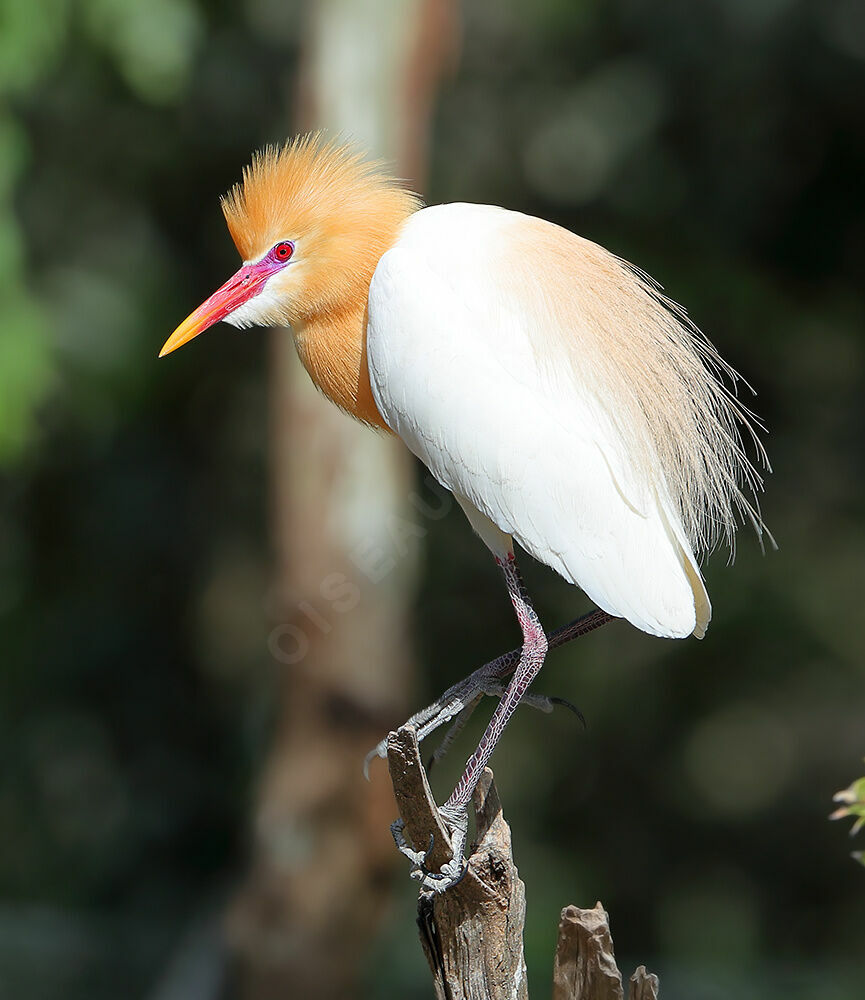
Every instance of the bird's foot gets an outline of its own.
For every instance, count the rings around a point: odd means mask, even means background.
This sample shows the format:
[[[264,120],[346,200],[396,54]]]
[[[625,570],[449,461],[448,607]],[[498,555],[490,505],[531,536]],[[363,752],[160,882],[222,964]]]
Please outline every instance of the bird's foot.
[[[427,762],[427,770],[445,756],[456,738],[465,726],[483,696],[502,698],[505,688],[501,680],[473,675],[446,691],[441,698],[410,718],[405,724],[416,728],[418,744],[442,725],[451,724],[442,741]],[[579,708],[562,698],[526,692],[519,703],[548,714],[557,706],[566,707],[576,715],[585,727],[585,719]],[[365,777],[369,779],[369,766],[375,758],[387,759],[387,737],[376,745],[365,757],[363,771]]]
[[[432,852],[434,845],[434,834],[430,834],[430,840],[426,851],[415,851],[408,843],[403,833],[404,825],[402,819],[397,819],[391,826],[391,832],[397,848],[411,862],[410,877],[420,883],[422,889],[437,893],[441,893],[453,887],[461,881],[467,870],[467,863],[464,856],[468,829],[468,814],[466,806],[453,807],[443,806],[438,811],[451,834],[452,859],[441,866],[438,872],[431,871],[426,865],[426,861]]]
[[[557,696],[550,696],[532,692],[527,692],[521,696],[520,707],[527,706],[546,714],[552,713],[557,706],[565,707],[575,714],[585,728],[586,722],[584,715],[578,707],[568,700]],[[507,686],[501,682],[490,682],[481,688],[481,694],[493,697],[501,698]]]
[[[489,682],[488,678],[481,679],[478,675],[482,673],[483,668],[474,674],[449,688],[441,697],[424,709],[414,714],[404,725],[412,727],[416,731],[418,744],[438,728],[461,717],[460,730],[465,723],[484,693],[483,689]],[[368,780],[370,763],[376,758],[387,759],[387,737],[377,744],[365,757],[363,768],[364,775]]]

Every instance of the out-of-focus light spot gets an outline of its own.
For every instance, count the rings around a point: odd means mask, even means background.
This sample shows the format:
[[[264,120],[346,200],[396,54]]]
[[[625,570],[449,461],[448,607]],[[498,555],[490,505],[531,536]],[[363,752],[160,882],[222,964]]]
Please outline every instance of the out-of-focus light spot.
[[[678,159],[663,148],[655,144],[646,143],[617,174],[616,184],[609,189],[606,197],[609,204],[621,214],[636,219],[660,219],[675,213],[681,205],[688,192],[689,182]]]
[[[21,175],[28,160],[29,146],[27,136],[22,126],[9,115],[0,113],[0,198],[5,199],[11,196],[15,184]]]
[[[250,665],[262,660],[265,654],[262,636],[265,619],[263,600],[267,584],[264,569],[255,560],[252,553],[236,545],[229,544],[216,554],[214,567],[202,598],[199,617],[199,642],[202,652],[201,660],[210,674],[228,679],[237,679],[249,674]]]
[[[114,56],[119,70],[128,84],[141,99],[154,103],[164,103],[175,99],[185,86],[194,54],[203,31],[200,12],[192,0],[150,0],[146,3],[131,3],[127,0],[89,0],[85,7],[86,23],[92,38]]]
[[[859,0],[835,0],[835,2],[826,4],[823,10],[823,32],[826,39],[831,45],[847,55],[859,59],[865,59],[865,5]]]
[[[62,359],[80,368],[97,372],[108,372],[114,370],[126,361],[130,345],[131,333],[137,326],[135,309],[124,288],[106,276],[90,269],[66,267],[54,271],[49,277],[48,286],[55,310],[55,340],[58,352]]]
[[[569,204],[582,204],[600,195],[613,179],[615,169],[625,156],[655,130],[663,115],[665,100],[660,83],[649,66],[637,60],[624,60],[608,66],[587,80],[550,110],[527,140],[524,163],[529,182],[545,197]]]
[[[0,464],[20,453],[32,434],[35,408],[47,390],[53,371],[48,340],[41,312],[20,288],[13,286],[0,295]]]
[[[28,735],[28,755],[35,785],[43,799],[55,838],[70,847],[96,848],[112,839],[128,818],[129,806],[127,790],[104,729],[94,717],[68,712],[45,716],[35,724]]]
[[[778,21],[793,5],[793,0],[720,0],[718,5],[723,15],[742,32],[752,35],[760,34],[769,30],[776,26]]]
[[[715,872],[688,881],[671,889],[661,900],[656,917],[663,952],[679,962],[717,963],[726,968],[747,963],[757,951],[759,943],[759,916],[752,887],[739,872]]]
[[[694,731],[684,749],[684,764],[696,792],[705,806],[719,814],[732,817],[746,815],[771,804],[782,792],[791,776],[793,764],[793,747],[790,734],[771,714],[755,704],[742,704],[723,710],[700,724]]]
[[[67,29],[68,0],[44,0],[37,4],[22,3],[17,0],[0,0],[0,93],[11,91],[24,90],[48,68],[57,54]]]
[[[27,569],[31,555],[28,539],[22,532],[14,529],[12,520],[0,519],[0,615],[6,613],[13,607],[29,583]]]
[[[272,42],[277,41],[293,43],[298,42],[305,27],[307,14],[300,0],[246,0],[246,9],[249,22],[257,34],[268,39]]]
[[[0,464],[19,455],[33,434],[36,408],[43,398],[51,380],[53,366],[44,315],[29,290],[24,274],[21,230],[11,210],[11,197],[14,186],[27,160],[28,147],[24,130],[9,117],[0,113]]]

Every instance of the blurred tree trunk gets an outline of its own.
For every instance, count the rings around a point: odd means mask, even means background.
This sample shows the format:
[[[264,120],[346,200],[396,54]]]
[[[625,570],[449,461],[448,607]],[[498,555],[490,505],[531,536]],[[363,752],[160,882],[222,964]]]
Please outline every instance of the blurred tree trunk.
[[[416,571],[416,538],[406,538],[401,526],[411,522],[412,461],[400,442],[357,425],[317,394],[299,363],[289,333],[274,333],[272,367],[272,474],[280,623],[271,634],[271,650],[280,667],[280,715],[255,807],[253,860],[248,880],[229,914],[229,933],[239,964],[243,1000],[347,997],[355,994],[367,950],[379,922],[395,857],[388,827],[396,811],[384,766],[374,769],[370,785],[360,775],[364,755],[405,712],[411,667],[409,621]],[[323,0],[308,6],[298,113],[301,127],[348,133],[372,155],[387,158],[411,184],[422,191],[430,114],[437,80],[455,50],[455,9],[451,0]]]

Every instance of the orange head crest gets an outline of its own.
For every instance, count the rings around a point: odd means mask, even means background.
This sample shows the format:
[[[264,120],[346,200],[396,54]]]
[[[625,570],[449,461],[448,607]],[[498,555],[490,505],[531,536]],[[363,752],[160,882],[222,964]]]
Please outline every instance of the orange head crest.
[[[281,147],[269,146],[254,155],[242,178],[221,201],[228,228],[244,263],[240,270],[177,328],[160,351],[160,356],[170,353],[221,319],[238,326],[298,324],[327,313],[353,308],[366,297],[374,269],[409,215],[421,205],[418,198],[349,145],[324,140],[319,133],[297,138]]]

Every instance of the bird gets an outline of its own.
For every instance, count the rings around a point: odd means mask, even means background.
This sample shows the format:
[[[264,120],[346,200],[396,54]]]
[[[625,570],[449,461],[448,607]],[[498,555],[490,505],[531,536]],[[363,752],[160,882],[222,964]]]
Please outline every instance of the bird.
[[[750,520],[760,534],[764,530],[756,498],[768,466],[759,419],[738,399],[739,376],[688,317],[645,272],[591,241],[548,221],[496,206],[460,202],[425,207],[419,195],[349,141],[313,132],[258,151],[220,204],[243,265],[175,330],[159,352],[166,356],[221,320],[236,327],[289,326],[300,358],[316,387],[343,411],[381,433],[396,435],[454,497],[501,571],[522,635],[522,648],[480,668],[410,720],[420,739],[449,722],[452,736],[485,693],[499,697],[487,729],[441,813],[453,834],[453,859],[434,872],[394,824],[394,838],[423,887],[444,892],[464,876],[468,801],[509,719],[520,702],[545,700],[527,691],[550,649],[618,618],[658,638],[703,638],[713,612],[698,560]],[[515,544],[587,594],[596,610],[547,635],[533,606],[516,563]]]

